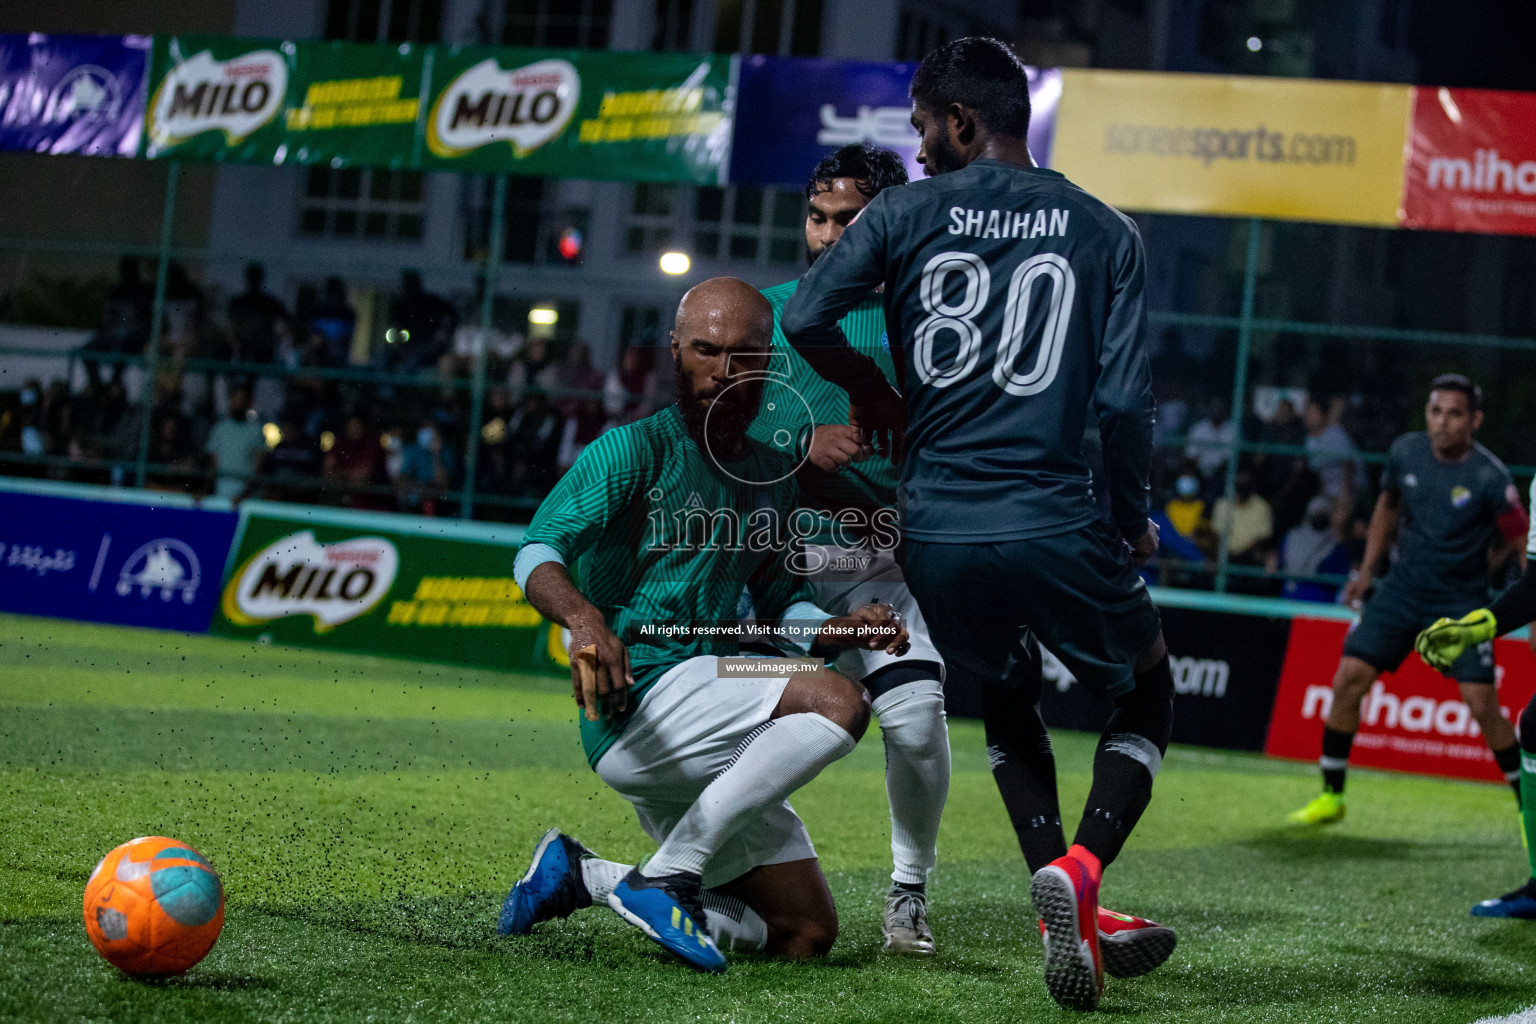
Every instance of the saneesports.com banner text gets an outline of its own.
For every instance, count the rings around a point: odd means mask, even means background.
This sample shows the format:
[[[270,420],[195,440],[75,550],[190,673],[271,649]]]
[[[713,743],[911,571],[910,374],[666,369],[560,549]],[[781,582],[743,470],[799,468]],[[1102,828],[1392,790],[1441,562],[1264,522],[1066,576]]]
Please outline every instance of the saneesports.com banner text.
[[[1403,153],[1413,89],[1404,86],[1178,74],[1065,70],[1052,165],[1083,188],[1116,206],[1138,211],[1279,218],[1396,227],[1403,174]]]

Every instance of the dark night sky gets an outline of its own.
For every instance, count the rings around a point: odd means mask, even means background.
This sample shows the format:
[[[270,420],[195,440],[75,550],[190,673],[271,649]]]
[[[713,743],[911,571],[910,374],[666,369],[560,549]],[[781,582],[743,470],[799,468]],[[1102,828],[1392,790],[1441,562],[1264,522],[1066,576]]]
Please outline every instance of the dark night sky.
[[[1409,32],[1411,46],[1419,61],[1419,82],[1425,84],[1536,91],[1536,7],[1527,0],[1414,0],[1411,10]]]

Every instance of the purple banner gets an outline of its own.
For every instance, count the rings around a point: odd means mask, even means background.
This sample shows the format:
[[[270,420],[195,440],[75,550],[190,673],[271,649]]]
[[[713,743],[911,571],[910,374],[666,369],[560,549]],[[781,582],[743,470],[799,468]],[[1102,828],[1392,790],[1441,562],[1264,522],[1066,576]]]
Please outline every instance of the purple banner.
[[[232,512],[0,491],[0,611],[206,633],[219,596],[221,578],[239,517]]]
[[[910,123],[911,105],[907,90],[917,64],[752,56],[742,58],[730,176],[731,183],[802,186],[819,160],[844,145],[864,141],[901,153],[913,178],[923,176],[916,159],[918,138]],[[1030,68],[1030,97],[1033,110],[1029,135],[1030,151],[1039,165],[1049,167],[1061,86],[1060,70]]]
[[[132,157],[137,151],[145,107],[150,36],[113,36],[0,34],[0,150],[19,150],[43,153]]]

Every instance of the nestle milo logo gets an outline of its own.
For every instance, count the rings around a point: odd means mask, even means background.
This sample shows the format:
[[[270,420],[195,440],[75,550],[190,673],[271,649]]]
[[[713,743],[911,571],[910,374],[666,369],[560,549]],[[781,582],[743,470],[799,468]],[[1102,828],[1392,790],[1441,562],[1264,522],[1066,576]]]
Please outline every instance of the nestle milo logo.
[[[435,102],[428,121],[427,143],[433,154],[450,159],[491,143],[509,142],[516,157],[524,157],[559,135],[573,117],[580,95],[580,77],[575,67],[566,60],[546,59],[513,70],[502,69],[496,59],[489,58],[466,69],[448,84]]]
[[[276,540],[250,557],[236,572],[223,592],[221,606],[226,619],[238,625],[259,625],[290,615],[311,614],[317,634],[362,616],[380,604],[396,579],[400,558],[394,545],[382,537],[357,537],[329,544],[320,543],[307,529]]]
[[[205,131],[222,130],[229,145],[235,145],[272,120],[285,103],[288,75],[286,57],[274,50],[257,50],[220,62],[206,50],[174,65],[159,85],[150,105],[147,127],[151,151],[176,145]]]

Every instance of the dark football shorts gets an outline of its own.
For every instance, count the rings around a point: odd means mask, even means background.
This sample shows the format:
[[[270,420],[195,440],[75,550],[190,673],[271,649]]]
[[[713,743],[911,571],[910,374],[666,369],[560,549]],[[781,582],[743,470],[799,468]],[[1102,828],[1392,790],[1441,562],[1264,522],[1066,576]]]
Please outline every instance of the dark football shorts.
[[[1161,620],[1121,538],[1107,524],[1098,521],[1058,535],[1000,542],[937,543],[906,539],[903,564],[907,582],[927,620],[930,634],[951,672],[960,671],[989,686],[1016,686],[1025,630],[1032,630],[1041,643],[1056,655],[1090,693],[1114,699],[1134,689],[1134,664],[1156,639]]]
[[[1417,595],[1408,586],[1393,582],[1389,575],[1366,602],[1363,612],[1346,637],[1343,654],[1363,661],[1382,672],[1395,672],[1413,650],[1418,633],[1442,617],[1459,618],[1481,605],[1476,598],[1465,599],[1427,598]],[[1492,642],[1467,649],[1446,674],[1459,682],[1493,684],[1496,678]]]

